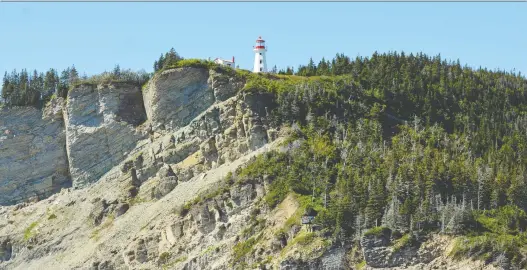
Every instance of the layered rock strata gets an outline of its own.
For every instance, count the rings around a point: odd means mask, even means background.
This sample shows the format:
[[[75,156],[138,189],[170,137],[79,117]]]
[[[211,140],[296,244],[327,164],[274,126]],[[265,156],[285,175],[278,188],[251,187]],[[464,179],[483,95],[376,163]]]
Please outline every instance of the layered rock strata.
[[[81,187],[96,181],[103,175],[126,158],[128,154],[136,145],[137,141],[145,137],[146,133],[135,128],[146,120],[146,115],[143,104],[143,100],[140,87],[130,84],[118,83],[95,85],[87,84],[81,85],[71,90],[68,94],[68,99],[65,109],[65,122],[68,154],[70,169],[74,187]]]
[[[61,188],[70,184],[70,179],[65,145],[66,139],[62,117],[61,100],[54,100],[44,111],[31,107],[24,107],[0,110],[0,205],[17,203],[26,198],[33,196],[37,197],[48,196]]]

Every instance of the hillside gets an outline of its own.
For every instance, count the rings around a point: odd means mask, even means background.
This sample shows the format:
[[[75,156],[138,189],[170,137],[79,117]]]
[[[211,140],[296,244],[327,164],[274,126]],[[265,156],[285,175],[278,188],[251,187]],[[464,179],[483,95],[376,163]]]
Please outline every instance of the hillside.
[[[292,75],[292,70],[271,74],[257,74],[221,67],[205,61],[177,59],[158,68],[152,78],[141,76],[126,80],[106,75],[73,82],[68,90],[41,101],[32,99],[28,107],[21,98],[0,111],[0,205],[0,254],[0,269],[410,269],[524,269],[527,265],[526,169],[527,125],[525,114],[527,81],[520,75],[497,71],[475,70],[434,57],[391,53],[352,60],[342,55],[315,65],[312,61]],[[312,224],[302,225],[302,216],[314,216]],[[41,199],[18,203],[35,195]],[[4,88],[20,89],[4,81]]]

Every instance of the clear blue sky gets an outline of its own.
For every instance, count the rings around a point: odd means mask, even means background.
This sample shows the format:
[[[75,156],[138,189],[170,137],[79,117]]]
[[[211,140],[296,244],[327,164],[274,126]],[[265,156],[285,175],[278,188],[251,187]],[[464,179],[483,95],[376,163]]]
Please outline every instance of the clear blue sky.
[[[260,35],[266,40],[269,48],[267,59],[269,67],[276,65],[280,68],[305,64],[311,56],[317,63],[323,56],[328,59],[341,52],[350,56],[370,56],[373,52],[402,51],[409,53],[423,52],[432,55],[440,53],[443,57],[476,67],[481,66],[493,69],[515,70],[527,75],[527,3],[332,3],[165,3],[0,3],[0,77],[7,70],[26,68],[44,71],[51,67],[63,69],[74,64],[81,73],[85,72],[89,75],[112,69],[117,64],[124,68],[152,70],[152,65],[162,52],[166,52],[172,47],[185,58],[223,57],[229,59],[234,55],[241,68],[251,68],[253,59],[252,47],[256,38]]]

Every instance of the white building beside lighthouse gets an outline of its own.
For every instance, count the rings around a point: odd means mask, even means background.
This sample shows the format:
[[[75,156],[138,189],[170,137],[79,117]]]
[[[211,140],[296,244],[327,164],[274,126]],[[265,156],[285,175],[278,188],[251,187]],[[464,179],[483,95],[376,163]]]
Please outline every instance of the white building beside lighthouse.
[[[216,63],[222,65],[228,66],[232,68],[235,68],[235,59],[233,55],[232,60],[232,61],[219,58],[217,58],[213,61]]]
[[[267,49],[265,45],[265,41],[260,36],[256,41],[256,46],[253,47],[253,50],[255,53],[254,65],[253,72],[257,73],[260,72],[267,72],[266,53]]]

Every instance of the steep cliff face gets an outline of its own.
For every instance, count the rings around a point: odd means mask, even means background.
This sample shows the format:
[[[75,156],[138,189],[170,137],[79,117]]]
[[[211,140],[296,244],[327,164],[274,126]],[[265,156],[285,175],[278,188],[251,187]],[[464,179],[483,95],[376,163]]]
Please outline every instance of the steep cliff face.
[[[183,69],[167,70],[160,74],[157,79],[151,81],[144,91],[145,99],[145,105],[148,117],[151,121],[154,129],[176,129],[186,125],[192,119],[207,108],[214,103],[214,95],[207,82],[209,75],[208,70],[204,69],[182,68]]]
[[[243,87],[243,82],[208,69],[200,68],[184,67],[165,71],[160,74],[145,87],[144,96],[146,112],[153,128],[163,130],[163,129],[174,130],[186,126],[189,122],[216,102],[223,101],[233,96],[237,91]]]
[[[96,181],[105,173],[125,159],[127,154],[135,147],[137,141],[145,137],[146,133],[135,128],[146,120],[146,116],[140,87],[129,84],[118,83],[99,85],[81,85],[71,90],[68,95],[68,99],[65,109],[65,122],[68,154],[72,179],[74,187],[81,187]]]
[[[62,116],[61,100],[55,100],[45,108],[44,113],[40,110],[31,107],[4,109],[0,111],[0,204],[11,204],[29,196],[46,196],[70,185],[70,180],[68,168],[68,163],[65,146],[66,145],[64,127]]]
[[[152,126],[147,133],[141,133],[132,121],[124,120],[119,110],[125,87],[113,88],[85,85],[71,90],[65,110],[68,155],[74,186],[80,186],[98,179],[97,183],[78,190],[66,190],[44,201],[21,208],[20,206],[2,209],[5,220],[0,221],[0,236],[6,236],[0,240],[9,243],[10,256],[2,265],[9,269],[35,269],[43,267],[47,269],[68,269],[75,268],[110,269],[146,267],[158,268],[157,257],[166,250],[180,245],[169,241],[159,250],[160,232],[166,230],[164,225],[158,228],[156,224],[174,224],[180,222],[174,211],[206,190],[214,189],[226,175],[255,155],[266,151],[271,142],[278,138],[278,131],[268,125],[265,116],[265,107],[273,107],[273,99],[266,96],[236,94],[244,84],[231,81],[221,74],[197,68],[173,70],[170,74],[182,72],[192,77],[200,77],[192,83],[203,86],[202,91],[211,94],[213,104],[193,109],[194,119],[176,118],[172,123],[187,124],[177,130],[174,126],[156,127],[155,120],[149,119],[143,126]],[[245,213],[254,198],[252,194],[257,189],[261,197],[263,190],[262,184],[245,186],[241,191],[232,189],[233,204],[243,207],[231,213],[239,224],[229,229],[229,236],[235,236],[237,228],[244,226]],[[153,94],[162,99],[170,99],[174,93],[156,85],[163,85],[164,76],[153,78],[144,100]],[[156,111],[156,119],[170,119],[173,115],[174,107]],[[200,228],[203,237],[216,227],[203,222]],[[193,103],[181,104],[190,108]],[[138,112],[127,115],[142,115]],[[153,231],[144,231],[151,226]],[[135,240],[140,238],[144,238],[143,242]],[[187,102],[200,102],[192,99]],[[228,264],[220,263],[223,268]]]
[[[27,199],[35,190],[39,196],[49,196],[71,182],[74,187],[82,187],[99,180],[107,172],[126,158],[135,147],[140,140],[147,138],[149,131],[156,136],[173,132],[189,124],[192,119],[199,118],[189,127],[178,131],[178,140],[186,143],[179,146],[194,153],[206,139],[209,148],[205,151],[209,163],[217,163],[237,157],[224,149],[215,160],[211,160],[216,154],[216,135],[221,150],[223,141],[239,136],[246,137],[249,144],[241,143],[239,152],[244,153],[248,149],[254,149],[267,141],[267,136],[261,125],[250,119],[252,112],[245,107],[240,105],[237,98],[221,106],[211,107],[232,97],[243,87],[243,82],[217,72],[203,68],[181,68],[163,72],[150,82],[143,93],[138,86],[127,83],[113,83],[97,85],[89,84],[82,84],[69,91],[67,101],[60,99],[53,99],[44,110],[44,115],[39,110],[32,108],[24,108],[4,110],[0,116],[2,127],[2,148],[0,170],[4,170],[2,186],[7,195],[2,197],[2,203],[6,204],[15,200]],[[202,128],[202,125],[210,125],[205,128],[206,134],[195,134],[196,129]],[[175,158],[173,153],[165,153],[169,161]],[[235,115],[241,122],[232,127]],[[147,125],[143,128],[137,127],[146,121],[149,116]],[[225,134],[221,133],[228,127],[232,128]]]
[[[195,176],[226,163],[230,163],[244,155],[259,148],[275,139],[277,131],[266,123],[264,111],[259,104],[267,102],[267,106],[272,106],[272,100],[253,95],[235,95],[243,86],[242,82],[222,81],[225,77],[216,72],[198,68],[183,68],[168,71],[153,79],[144,92],[145,103],[149,103],[152,95],[162,100],[169,100],[182,95],[181,89],[187,89],[182,83],[179,88],[168,91],[163,82],[170,76],[178,78],[183,74],[195,79],[190,82],[194,86],[198,85],[202,88],[193,90],[202,93],[194,95],[206,96],[210,95],[206,102],[212,102],[210,106],[206,107],[199,105],[200,101],[195,99],[189,99],[187,103],[180,104],[188,110],[192,110],[191,115],[196,116],[191,120],[184,120],[189,116],[185,114],[181,119],[174,115],[174,111],[180,110],[176,107],[168,107],[155,113],[149,121],[151,128],[151,142],[144,146],[134,154],[132,159],[127,160],[123,166],[123,171],[127,172],[131,170],[140,182],[144,182],[152,178],[157,182],[155,190],[150,191],[156,194],[163,194],[170,191],[165,187],[172,187],[177,184],[173,181],[184,182]],[[164,126],[159,119],[180,125],[187,124],[183,127],[175,129],[173,125]],[[172,118],[176,120],[167,120]]]

